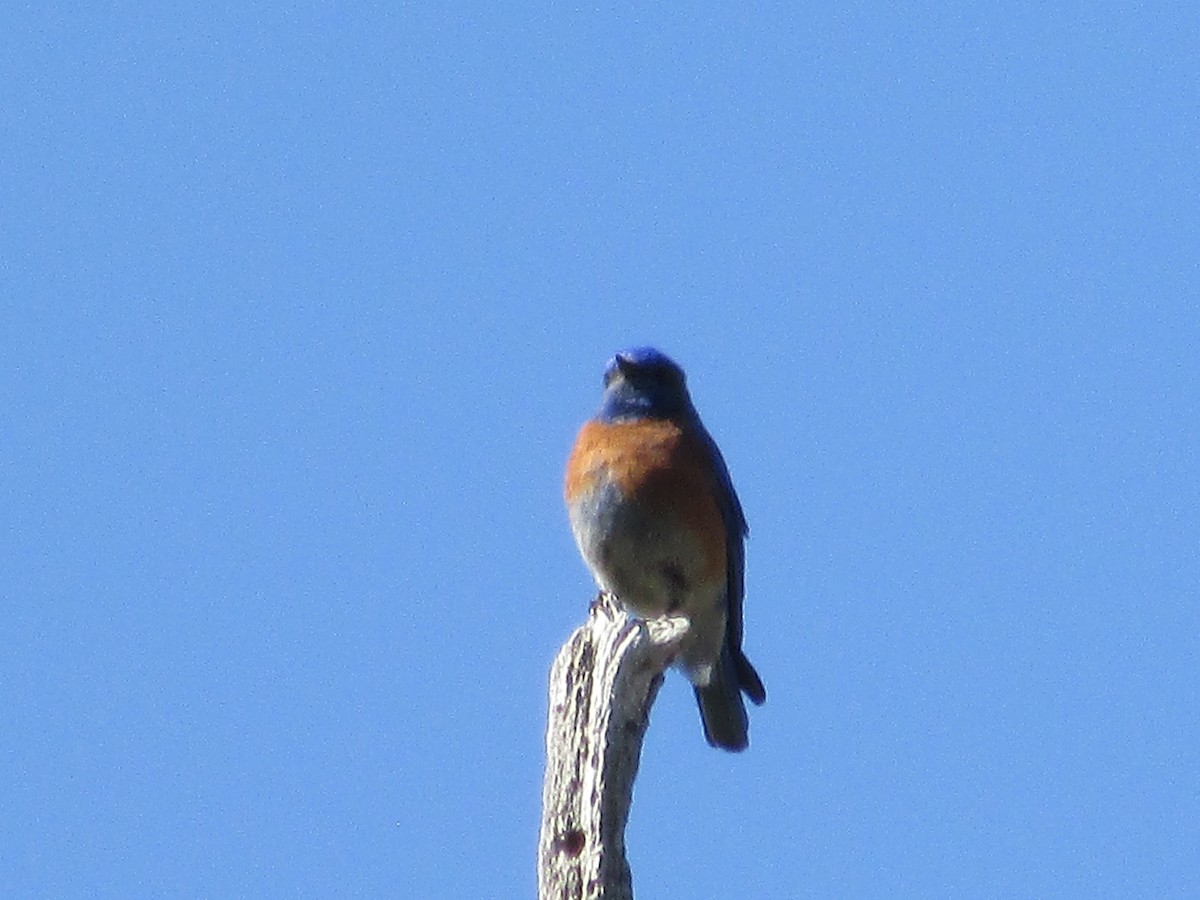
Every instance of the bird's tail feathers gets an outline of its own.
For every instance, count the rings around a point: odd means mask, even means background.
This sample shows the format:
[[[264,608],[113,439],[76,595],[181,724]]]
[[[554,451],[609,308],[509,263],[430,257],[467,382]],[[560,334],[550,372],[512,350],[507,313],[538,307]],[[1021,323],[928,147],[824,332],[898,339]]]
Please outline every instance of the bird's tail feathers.
[[[728,646],[726,646],[706,685],[694,687],[706,739],[710,745],[733,752],[744,750],[748,745],[748,719],[740,688],[740,675]]]
[[[751,700],[756,705],[762,705],[766,699],[766,691],[760,677],[746,656],[739,649],[732,651],[733,664],[736,674],[738,686]]]

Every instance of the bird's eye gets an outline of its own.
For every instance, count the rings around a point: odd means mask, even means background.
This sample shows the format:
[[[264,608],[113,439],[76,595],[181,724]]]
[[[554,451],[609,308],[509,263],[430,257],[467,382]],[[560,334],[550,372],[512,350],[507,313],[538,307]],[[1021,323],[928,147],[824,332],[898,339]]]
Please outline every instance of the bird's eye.
[[[661,384],[670,386],[679,384],[682,380],[680,371],[673,366],[662,364],[658,364],[653,367],[651,374],[654,380]]]

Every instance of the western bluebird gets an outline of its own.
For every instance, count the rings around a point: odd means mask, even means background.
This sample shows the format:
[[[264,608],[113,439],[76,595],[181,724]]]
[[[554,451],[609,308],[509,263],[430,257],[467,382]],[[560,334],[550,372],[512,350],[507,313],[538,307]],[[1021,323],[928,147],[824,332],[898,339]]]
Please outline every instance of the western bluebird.
[[[758,705],[766,701],[764,685],[741,649],[746,521],[722,455],[693,407],[680,366],[654,348],[637,348],[617,353],[605,367],[603,396],[599,413],[582,427],[567,463],[564,493],[575,541],[600,588],[612,594],[637,615],[649,618],[677,612],[687,616],[691,624],[680,650],[680,663],[695,690],[706,738],[714,746],[737,752],[748,746],[748,722],[742,692]]]

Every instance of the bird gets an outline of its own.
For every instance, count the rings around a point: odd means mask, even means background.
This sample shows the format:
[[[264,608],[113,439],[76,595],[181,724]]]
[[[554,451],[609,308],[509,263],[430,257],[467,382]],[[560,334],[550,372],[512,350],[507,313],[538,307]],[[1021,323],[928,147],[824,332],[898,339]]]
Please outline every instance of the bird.
[[[749,746],[748,719],[742,693],[759,706],[767,699],[762,680],[743,652],[744,543],[749,529],[724,459],[692,403],[682,367],[654,347],[637,347],[617,352],[604,366],[602,399],[598,412],[581,427],[567,461],[564,483],[565,500],[575,543],[600,590],[614,595],[627,610],[642,619],[682,613],[690,622],[676,662],[693,685],[706,741],[712,746],[737,753]]]

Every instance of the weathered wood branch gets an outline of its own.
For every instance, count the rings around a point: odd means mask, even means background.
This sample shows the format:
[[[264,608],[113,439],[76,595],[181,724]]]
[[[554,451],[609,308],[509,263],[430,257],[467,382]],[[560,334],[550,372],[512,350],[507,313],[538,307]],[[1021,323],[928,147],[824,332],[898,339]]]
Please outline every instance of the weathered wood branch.
[[[689,625],[685,617],[670,617],[646,621],[629,617],[612,596],[603,594],[591,606],[588,622],[575,631],[560,650],[551,669],[549,718],[541,832],[539,842],[539,900],[632,900],[631,874],[625,855],[624,833],[649,712],[669,666]]]

